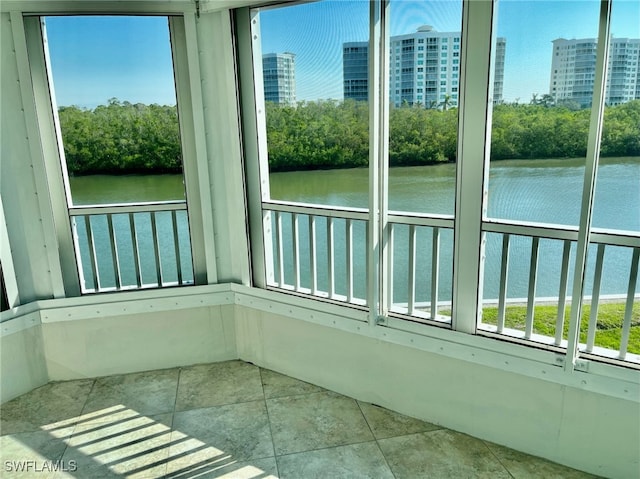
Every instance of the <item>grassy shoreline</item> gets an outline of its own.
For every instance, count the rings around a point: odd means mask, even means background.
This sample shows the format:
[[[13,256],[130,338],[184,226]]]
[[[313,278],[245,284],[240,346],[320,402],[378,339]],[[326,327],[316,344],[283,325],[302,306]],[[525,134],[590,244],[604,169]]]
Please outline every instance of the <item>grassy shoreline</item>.
[[[625,302],[608,301],[598,304],[598,315],[595,339],[595,346],[615,350],[619,349],[625,310]],[[533,333],[553,337],[555,336],[556,322],[558,311],[557,305],[535,305],[534,310]],[[640,354],[640,300],[633,303],[628,349],[628,353]],[[507,305],[505,313],[505,327],[518,330],[524,330],[525,326],[527,305]],[[584,304],[582,308],[582,317],[580,325],[580,342],[586,344],[591,304]],[[497,325],[498,306],[484,306],[482,320],[484,324]],[[565,306],[564,319],[563,338],[566,338],[568,334],[571,305]]]

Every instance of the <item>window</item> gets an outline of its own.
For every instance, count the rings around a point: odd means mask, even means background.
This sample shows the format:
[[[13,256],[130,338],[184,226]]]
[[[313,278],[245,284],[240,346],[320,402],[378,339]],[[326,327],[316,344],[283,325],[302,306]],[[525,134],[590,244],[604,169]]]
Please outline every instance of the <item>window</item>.
[[[254,40],[254,59],[258,52],[288,53],[296,56],[296,65],[291,77],[295,78],[296,103],[266,100],[266,138],[268,161],[268,177],[262,194],[265,199],[263,206],[272,235],[265,244],[272,259],[266,284],[349,302],[364,303],[366,283],[363,279],[366,267],[365,250],[354,247],[364,243],[368,202],[368,167],[369,157],[368,110],[368,6],[361,2],[319,2],[276,8],[255,9],[253,14],[255,22],[260,28],[260,36]],[[313,204],[319,207],[337,207],[344,212],[335,217],[309,212],[299,215],[273,202]],[[343,55],[343,46],[354,43],[354,38],[361,49],[357,55]],[[335,27],[330,30],[308,28],[310,22],[316,24],[335,23]],[[296,246],[301,242],[308,245],[310,240],[315,242],[313,258],[309,249]],[[403,41],[403,49],[414,47]],[[285,24],[289,34],[281,35]],[[356,84],[365,86],[356,90]],[[394,81],[401,82],[398,74]]]
[[[403,58],[400,75],[387,79],[368,77],[372,103],[366,105],[374,151],[369,151],[368,200],[360,209],[349,207],[344,200],[356,191],[357,184],[344,189],[330,209],[325,203],[277,201],[262,196],[256,214],[263,233],[265,274],[256,278],[267,287],[342,302],[367,312],[371,322],[414,332],[425,325],[436,325],[480,335],[512,340],[562,354],[608,357],[618,354],[621,361],[640,363],[640,346],[630,333],[631,320],[623,319],[622,338],[607,354],[581,346],[580,317],[564,318],[572,295],[585,296],[604,269],[598,258],[601,243],[613,252],[613,247],[625,248],[621,265],[612,267],[618,275],[624,269],[626,290],[619,294],[630,305],[639,289],[632,277],[638,261],[640,242],[637,232],[594,231],[595,252],[590,254],[584,213],[594,203],[582,199],[586,166],[595,163],[600,146],[584,152],[579,160],[556,157],[554,148],[581,147],[601,122],[591,115],[592,97],[583,106],[559,102],[546,92],[552,71],[572,70],[564,65],[556,65],[549,43],[556,40],[571,43],[547,25],[548,15],[524,15],[535,3],[503,1],[495,30],[480,28],[464,32],[470,43],[461,44],[462,4],[455,2],[392,1],[388,3],[390,44],[403,41],[403,48],[412,48],[418,32],[406,31],[406,19],[420,14],[417,23],[425,24],[432,19],[450,19],[433,28],[452,37],[454,47],[465,46],[464,58],[486,58],[491,84],[486,85],[486,72],[467,68],[460,71],[459,56],[451,67],[441,66],[438,79],[437,49],[434,64],[428,68],[424,89],[413,73],[420,61],[409,55]],[[558,18],[579,18],[583,21],[569,23],[576,31],[570,35],[607,38],[599,29],[599,2],[554,4]],[[585,97],[604,74],[596,69],[591,45],[582,74],[594,79],[573,94]],[[565,168],[578,169],[577,205],[574,187],[558,185],[545,196],[538,192],[557,180],[565,181]],[[292,16],[299,6],[284,6],[260,11],[260,15],[279,10],[288,24],[299,24]],[[319,10],[307,18],[319,18],[320,12],[349,4],[328,1],[315,4]],[[488,2],[469,2],[464,7],[488,16]],[[492,114],[464,105],[463,100],[494,105]],[[358,280],[356,250],[371,274]],[[263,173],[253,184],[265,184],[264,156],[260,157]],[[384,52],[376,51],[369,60],[381,64]],[[370,38],[369,49],[385,43],[378,38]],[[556,134],[565,134],[573,141],[555,141]],[[355,289],[355,283],[366,284],[362,297]],[[563,120],[550,123],[544,121],[557,113]],[[378,148],[388,135],[388,153]],[[537,184],[543,174],[553,177],[548,183]],[[267,140],[282,131],[276,129],[266,133]],[[344,263],[344,269],[337,273],[336,261]],[[372,2],[373,11],[387,3]],[[306,143],[293,134],[290,142]],[[524,104],[520,100],[524,91],[530,91]],[[426,38],[429,49],[438,39]],[[567,131],[565,122],[574,121],[571,131]],[[261,43],[267,41],[263,22]],[[491,131],[491,139],[484,138],[483,131]],[[507,148],[519,143],[524,149]],[[517,179],[506,179],[511,171]]]
[[[74,237],[81,292],[95,292],[193,284],[194,277],[182,165],[182,155],[169,30],[168,17],[119,16],[59,16],[42,18],[49,56],[56,117],[61,133],[61,153],[69,214]]]

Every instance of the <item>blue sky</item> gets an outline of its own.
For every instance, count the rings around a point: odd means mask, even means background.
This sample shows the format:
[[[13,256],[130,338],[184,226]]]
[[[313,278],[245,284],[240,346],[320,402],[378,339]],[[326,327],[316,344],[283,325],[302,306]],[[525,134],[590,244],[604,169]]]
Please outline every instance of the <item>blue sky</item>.
[[[46,18],[46,26],[56,99],[59,106],[75,105],[90,108],[105,103],[111,98],[146,104],[154,103],[172,105],[176,104],[173,70],[167,17],[60,16]]]
[[[92,108],[114,97],[132,102],[176,104],[167,20],[163,17],[87,17],[47,17],[46,24],[57,101],[59,105],[75,105]],[[342,42],[368,40],[368,2],[364,0],[338,0],[267,9],[261,11],[262,48],[264,53],[289,51],[296,54],[297,98],[301,100],[342,97]],[[559,37],[570,38],[596,37],[599,2],[595,0],[544,1],[540,0],[500,0],[498,7],[498,34],[507,38],[504,90],[504,98],[509,101],[519,98],[521,102],[528,102],[532,93],[548,93],[552,40]],[[459,31],[461,22],[461,0],[434,1],[392,0],[390,24],[392,35],[413,32],[420,25],[429,24],[439,31]],[[640,0],[614,0],[612,30],[613,36],[640,38]]]

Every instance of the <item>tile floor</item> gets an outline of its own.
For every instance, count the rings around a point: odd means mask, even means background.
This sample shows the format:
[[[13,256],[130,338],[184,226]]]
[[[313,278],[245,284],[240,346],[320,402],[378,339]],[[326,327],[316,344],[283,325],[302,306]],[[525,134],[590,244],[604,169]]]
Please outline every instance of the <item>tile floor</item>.
[[[0,409],[0,477],[75,478],[95,479],[117,477],[148,478],[333,478],[531,478],[579,478],[592,476],[459,433],[401,415],[241,361],[218,363],[77,381],[50,383],[3,405]]]

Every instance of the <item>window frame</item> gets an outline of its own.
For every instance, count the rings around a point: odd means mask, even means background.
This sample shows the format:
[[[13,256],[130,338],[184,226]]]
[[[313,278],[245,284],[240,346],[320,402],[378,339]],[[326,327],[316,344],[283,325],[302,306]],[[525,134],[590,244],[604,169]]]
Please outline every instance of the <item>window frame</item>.
[[[570,334],[566,347],[525,341],[479,329],[482,297],[485,234],[496,229],[495,221],[486,217],[487,195],[493,102],[493,80],[497,38],[495,2],[477,2],[465,0],[463,4],[462,34],[460,39],[454,39],[454,50],[460,44],[458,154],[454,222],[453,293],[451,331],[481,337],[502,339],[559,355],[565,371],[570,372],[584,368],[584,357],[606,362],[607,358],[590,356],[580,352],[579,331],[581,302],[573,302]],[[387,273],[389,212],[386,201],[388,170],[388,89],[389,38],[387,34],[390,0],[371,2],[369,50],[370,165],[369,238],[367,249],[369,272],[367,300],[369,305],[368,322],[371,327],[383,326],[399,330],[433,334],[434,328],[424,328],[425,324],[412,323],[410,318],[389,312],[389,281]],[[269,201],[266,131],[260,69],[256,64],[250,65],[255,42],[260,42],[259,22],[255,21],[253,10],[240,9],[237,16],[241,92],[243,101],[244,135],[247,161],[249,212],[251,218],[253,279],[256,286],[266,289],[277,289],[269,286],[266,252],[272,251],[271,238],[263,233],[272,231],[267,216],[263,214],[263,205]],[[588,158],[582,199],[580,228],[576,239],[579,259],[575,268],[573,297],[581,298],[585,290],[582,278],[586,265],[587,250],[592,236],[591,221],[593,189],[603,117],[606,66],[611,0],[600,3],[598,57],[594,103],[590,122]],[[312,297],[318,301],[327,301],[323,298]]]
[[[198,116],[202,111],[201,92],[192,80],[199,77],[198,65],[189,51],[197,45],[194,15],[183,9],[167,12],[150,5],[148,9],[125,9],[106,13],[102,12],[55,11],[35,14],[12,14],[24,28],[27,51],[22,68],[29,72],[34,99],[34,120],[38,125],[46,171],[40,176],[47,186],[44,190],[48,192],[54,217],[55,237],[58,243],[59,261],[64,292],[59,293],[61,298],[115,291],[133,291],[149,288],[144,284],[134,287],[121,287],[118,282],[116,288],[97,289],[99,280],[95,279],[96,289],[86,288],[81,283],[81,270],[80,251],[71,218],[86,208],[87,214],[100,214],[100,208],[73,206],[64,155],[45,32],[41,25],[41,17],[59,15],[100,15],[159,16],[167,18],[169,30],[180,135],[183,160],[183,179],[185,186],[185,196],[183,208],[173,202],[154,203],[149,211],[157,209],[157,205],[166,203],[169,209],[184,209],[187,213],[193,273],[193,282],[180,284],[162,284],[160,280],[160,265],[156,264],[159,288],[217,283],[217,274],[210,190],[206,186],[208,182],[208,170],[202,170],[206,155],[204,123]],[[108,205],[126,210],[147,211],[141,203]],[[118,214],[110,209],[107,213]]]

